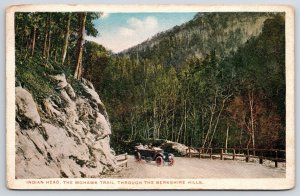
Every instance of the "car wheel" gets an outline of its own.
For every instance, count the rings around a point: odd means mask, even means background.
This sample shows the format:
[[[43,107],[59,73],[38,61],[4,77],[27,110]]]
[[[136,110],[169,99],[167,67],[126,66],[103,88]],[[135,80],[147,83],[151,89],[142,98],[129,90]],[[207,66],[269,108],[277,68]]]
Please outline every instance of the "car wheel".
[[[157,162],[155,163],[159,166],[162,166],[164,162],[162,157],[160,156],[158,156],[155,161]]]
[[[169,166],[170,166],[174,165],[175,161],[176,160],[172,157],[170,158],[169,159]]]

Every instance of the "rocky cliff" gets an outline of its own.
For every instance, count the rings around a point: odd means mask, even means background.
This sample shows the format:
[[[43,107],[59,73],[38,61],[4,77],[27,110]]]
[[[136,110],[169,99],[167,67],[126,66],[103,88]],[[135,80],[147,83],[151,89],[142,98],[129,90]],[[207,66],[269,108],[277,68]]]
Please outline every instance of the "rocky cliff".
[[[72,86],[68,83],[64,74],[49,76],[54,84],[56,84],[55,89],[59,96],[51,96],[46,98],[39,104],[36,103],[31,93],[27,90],[19,85],[15,88],[16,96],[16,157],[15,161],[16,165],[16,178],[89,178],[98,177],[118,170],[116,163],[114,152],[110,149],[110,140],[111,128],[106,110],[92,84],[83,78],[80,84],[81,94],[76,94]]]

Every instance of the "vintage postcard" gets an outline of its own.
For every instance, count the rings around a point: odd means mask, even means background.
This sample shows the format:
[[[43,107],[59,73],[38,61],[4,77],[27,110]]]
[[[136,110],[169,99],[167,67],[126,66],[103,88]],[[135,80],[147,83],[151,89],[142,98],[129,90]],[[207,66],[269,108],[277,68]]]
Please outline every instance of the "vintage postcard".
[[[7,187],[11,189],[87,189],[118,190],[204,190],[229,189],[280,190],[293,188],[295,183],[294,98],[294,12],[293,7],[282,5],[69,5],[17,5],[6,8],[6,47],[7,143]]]

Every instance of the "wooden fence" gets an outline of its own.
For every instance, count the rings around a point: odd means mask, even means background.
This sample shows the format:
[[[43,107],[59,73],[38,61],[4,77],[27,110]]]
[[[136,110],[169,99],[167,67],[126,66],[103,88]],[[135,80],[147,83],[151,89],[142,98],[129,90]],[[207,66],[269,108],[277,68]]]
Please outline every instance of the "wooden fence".
[[[219,157],[221,161],[226,159],[225,158],[233,160],[236,160],[238,156],[239,157],[245,157],[245,162],[249,162],[250,158],[255,158],[259,159],[259,163],[262,164],[264,159],[266,160],[270,160],[275,162],[275,167],[278,167],[278,162],[286,162],[285,155],[286,157],[285,150],[273,149],[255,149],[233,148],[193,148],[189,147],[186,151],[186,157],[193,158],[191,157],[206,158]]]
[[[128,164],[128,155],[126,152],[125,154],[121,154],[116,156],[117,164],[118,166],[125,165],[127,168]]]

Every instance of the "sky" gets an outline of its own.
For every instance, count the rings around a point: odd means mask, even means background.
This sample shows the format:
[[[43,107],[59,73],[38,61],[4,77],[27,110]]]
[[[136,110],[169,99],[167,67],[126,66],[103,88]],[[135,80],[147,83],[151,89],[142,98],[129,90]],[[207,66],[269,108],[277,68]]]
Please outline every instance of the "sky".
[[[95,26],[99,33],[97,37],[86,36],[86,40],[94,41],[102,45],[109,50],[115,53],[117,53],[136,45],[146,40],[159,32],[167,30],[177,25],[179,25],[192,19],[196,13],[192,12],[172,13],[164,13],[158,12],[160,13],[105,13],[98,19],[94,21]]]

